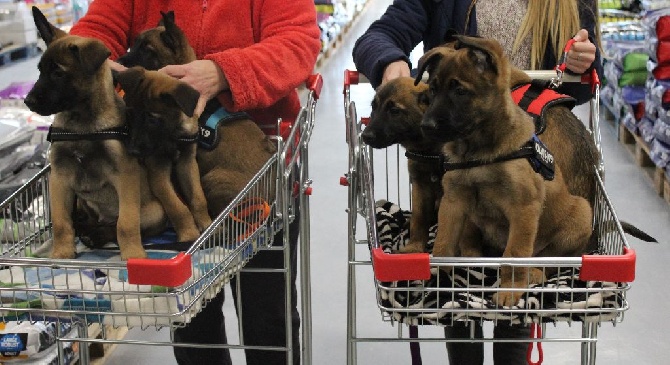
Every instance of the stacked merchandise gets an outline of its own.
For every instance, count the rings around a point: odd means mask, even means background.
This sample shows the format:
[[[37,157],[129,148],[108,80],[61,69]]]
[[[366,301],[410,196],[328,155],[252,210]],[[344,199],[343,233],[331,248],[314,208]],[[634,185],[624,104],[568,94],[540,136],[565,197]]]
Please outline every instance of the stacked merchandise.
[[[335,46],[334,44],[338,39],[350,25],[354,18],[362,9],[367,0],[315,0],[315,5],[317,13],[317,22],[321,31],[322,48],[321,53],[326,54]]]
[[[637,133],[639,123],[642,119],[644,108],[645,83],[648,75],[646,62],[648,58],[644,47],[645,33],[639,22],[640,17],[639,13],[618,9],[601,9],[601,28],[604,62],[604,85],[601,91],[602,101],[610,110],[617,120],[625,125],[632,133]]]
[[[649,56],[648,69],[651,73],[647,83],[645,103],[645,116],[650,120],[640,134],[649,145],[649,157],[658,168],[665,169],[667,175],[670,182],[670,8],[662,8],[655,2],[645,2],[653,9],[646,9],[642,22],[648,36],[645,46],[646,51]],[[664,4],[669,2],[663,0]]]
[[[0,323],[0,360],[3,364],[28,365],[56,365],[61,364],[66,365],[78,363],[78,343],[72,342],[64,342],[62,356],[59,356],[57,337],[59,335],[65,338],[76,338],[78,334],[78,327],[70,323],[60,322],[50,322],[46,323],[40,322],[32,323],[25,321],[17,322]]]

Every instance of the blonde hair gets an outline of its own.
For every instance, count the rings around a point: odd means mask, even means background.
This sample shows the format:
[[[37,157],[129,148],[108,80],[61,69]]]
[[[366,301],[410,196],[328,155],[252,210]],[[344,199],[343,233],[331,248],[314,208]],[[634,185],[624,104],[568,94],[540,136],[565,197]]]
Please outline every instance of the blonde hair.
[[[528,0],[528,8],[516,37],[513,47],[513,52],[516,52],[526,37],[531,35],[531,69],[537,69],[541,67],[548,41],[551,40],[551,46],[557,57],[560,57],[567,42],[581,29],[577,1],[571,0]]]

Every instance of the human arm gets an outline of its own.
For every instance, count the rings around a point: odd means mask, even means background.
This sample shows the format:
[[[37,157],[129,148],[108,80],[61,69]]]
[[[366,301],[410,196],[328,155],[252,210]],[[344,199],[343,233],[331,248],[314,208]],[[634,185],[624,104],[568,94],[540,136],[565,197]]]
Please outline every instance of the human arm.
[[[131,0],[96,0],[90,4],[85,16],[75,23],[71,29],[70,34],[88,37],[96,38],[102,41],[112,53],[111,59],[115,59],[126,52],[128,48],[132,21],[133,6]]]
[[[253,29],[227,30],[231,32],[238,31],[254,34],[240,34],[240,37],[253,38],[255,43],[246,46],[232,47],[216,52],[203,55],[202,59],[216,65],[223,79],[219,79],[218,87],[210,84],[211,89],[198,91],[213,95],[219,93],[219,99],[229,111],[233,111],[266,108],[286,96],[307,79],[313,69],[321,47],[320,32],[316,23],[316,13],[313,1],[305,0],[296,0],[288,2],[280,0],[267,0],[263,1],[253,1],[252,24]],[[181,67],[195,66],[195,63]],[[195,72],[197,68],[193,67],[191,71]]]
[[[424,32],[429,26],[429,17],[420,0],[396,0],[387,9],[380,19],[372,23],[366,32],[356,41],[353,51],[353,57],[357,70],[367,76],[374,88],[381,84],[384,77],[384,72],[387,66],[396,61],[405,62],[409,71],[410,65],[409,54],[423,39]],[[400,63],[394,67],[404,68]]]

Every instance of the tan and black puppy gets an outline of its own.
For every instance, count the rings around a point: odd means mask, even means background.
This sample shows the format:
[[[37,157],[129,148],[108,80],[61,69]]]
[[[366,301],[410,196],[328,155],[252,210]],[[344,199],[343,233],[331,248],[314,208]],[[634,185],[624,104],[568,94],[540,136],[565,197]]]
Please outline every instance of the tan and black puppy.
[[[502,252],[502,257],[563,256],[581,255],[588,244],[592,229],[592,208],[587,198],[589,187],[579,187],[583,194],[569,188],[566,182],[594,175],[594,163],[587,166],[575,160],[582,157],[570,141],[591,141],[588,132],[579,120],[549,121],[541,139],[544,144],[534,139],[535,126],[532,118],[514,103],[509,92],[512,70],[498,41],[487,39],[459,36],[454,44],[433,49],[420,59],[420,74],[429,71],[429,103],[422,124],[425,135],[445,143],[443,150],[449,161],[443,180],[444,193],[438,212],[438,230],[433,255],[438,257],[481,256],[485,244]],[[501,270],[501,288],[521,288],[544,280],[542,271],[538,269],[503,266]],[[499,305],[510,306],[516,304],[521,292],[499,292],[494,298]]]
[[[263,132],[254,121],[247,118],[235,118],[216,124],[216,143],[209,148],[198,148],[197,160],[201,176],[201,181],[211,217],[216,217],[239,193],[253,177],[276,152],[276,145]],[[174,23],[174,15],[163,14],[162,25],[145,31],[121,60],[127,66],[141,66],[147,69],[157,70],[167,65],[188,63],[197,59],[185,35]]]
[[[69,35],[52,25],[37,8],[33,7],[34,21],[47,47],[38,64],[40,76],[24,102],[31,110],[41,115],[56,114],[49,137],[52,142],[49,158],[51,169],[49,181],[51,218],[53,222],[53,258],[75,258],[73,214],[76,199],[80,206],[85,206],[100,225],[116,225],[116,235],[123,259],[146,257],[141,241],[141,234],[158,234],[165,228],[166,220],[161,204],[150,192],[145,172],[136,158],[128,153],[123,140],[128,136],[125,132],[124,103],[114,90],[111,70],[106,62],[111,52],[100,41]]]
[[[132,46],[126,54],[118,58],[117,62],[127,67],[137,66],[141,66],[149,70],[158,70],[166,65],[177,64],[184,64],[196,59],[195,53],[183,32],[175,23],[174,11],[170,11],[166,13],[161,12],[162,18],[156,27],[143,31],[134,42]]]
[[[427,106],[427,97],[428,85],[424,83],[414,84],[414,79],[409,77],[395,78],[378,88],[372,101],[370,119],[361,136],[365,143],[374,148],[385,148],[397,143],[405,147],[408,160],[408,170],[412,187],[411,193],[412,201],[412,214],[410,218],[410,233],[409,242],[400,251],[404,253],[425,252],[430,226],[437,222],[437,208],[442,196],[442,162],[441,143],[424,137],[421,128],[421,122]]]
[[[124,99],[128,111],[127,116],[131,135],[130,148],[148,169],[151,191],[161,202],[176,231],[178,242],[194,241],[211,223],[211,219],[208,213],[207,205],[201,185],[199,169],[196,160],[197,141],[199,133],[198,122],[194,112],[200,94],[187,84],[158,71],[148,71],[140,67],[134,67],[116,74],[116,79],[124,92]],[[182,200],[171,180],[173,165],[179,190],[188,206]]]

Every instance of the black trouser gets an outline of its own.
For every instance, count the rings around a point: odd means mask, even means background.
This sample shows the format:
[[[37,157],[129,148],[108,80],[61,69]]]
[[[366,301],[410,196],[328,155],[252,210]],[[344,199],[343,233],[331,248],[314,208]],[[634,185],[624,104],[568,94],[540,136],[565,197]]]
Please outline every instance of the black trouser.
[[[447,342],[447,347],[449,362],[450,365],[482,365],[484,361],[484,343],[451,343]],[[493,356],[495,365],[527,365],[527,361],[526,357],[529,342],[512,342],[508,343],[494,342],[493,347]],[[494,338],[504,339],[505,338],[529,338],[530,334],[530,327],[505,324],[501,322],[494,326]],[[447,339],[452,338],[470,338],[470,326],[475,326],[475,338],[483,338],[482,327],[478,324],[471,323],[469,326],[459,322],[451,326],[445,327],[445,335]]]
[[[241,272],[239,281],[241,298],[244,344],[250,346],[267,346],[286,347],[286,330],[284,273],[250,272]],[[222,306],[224,301],[224,291],[223,290],[184,328],[175,329],[173,341],[184,343],[213,344],[227,344]],[[297,244],[299,233],[299,213],[289,227],[291,255],[291,276],[290,281],[291,293],[293,365],[300,365],[300,348],[299,335],[300,320],[297,308],[297,291],[296,286]],[[205,349],[182,347],[174,347],[175,358],[180,365],[232,365],[229,349],[217,348],[209,348]],[[286,351],[245,350],[247,365],[286,365]],[[284,267],[284,252],[280,250],[274,251],[261,250],[245,267],[249,268],[273,268],[280,269]],[[230,281],[236,308],[239,312],[236,289],[237,277]],[[283,244],[283,232],[279,231],[274,238],[274,245],[279,246]]]

